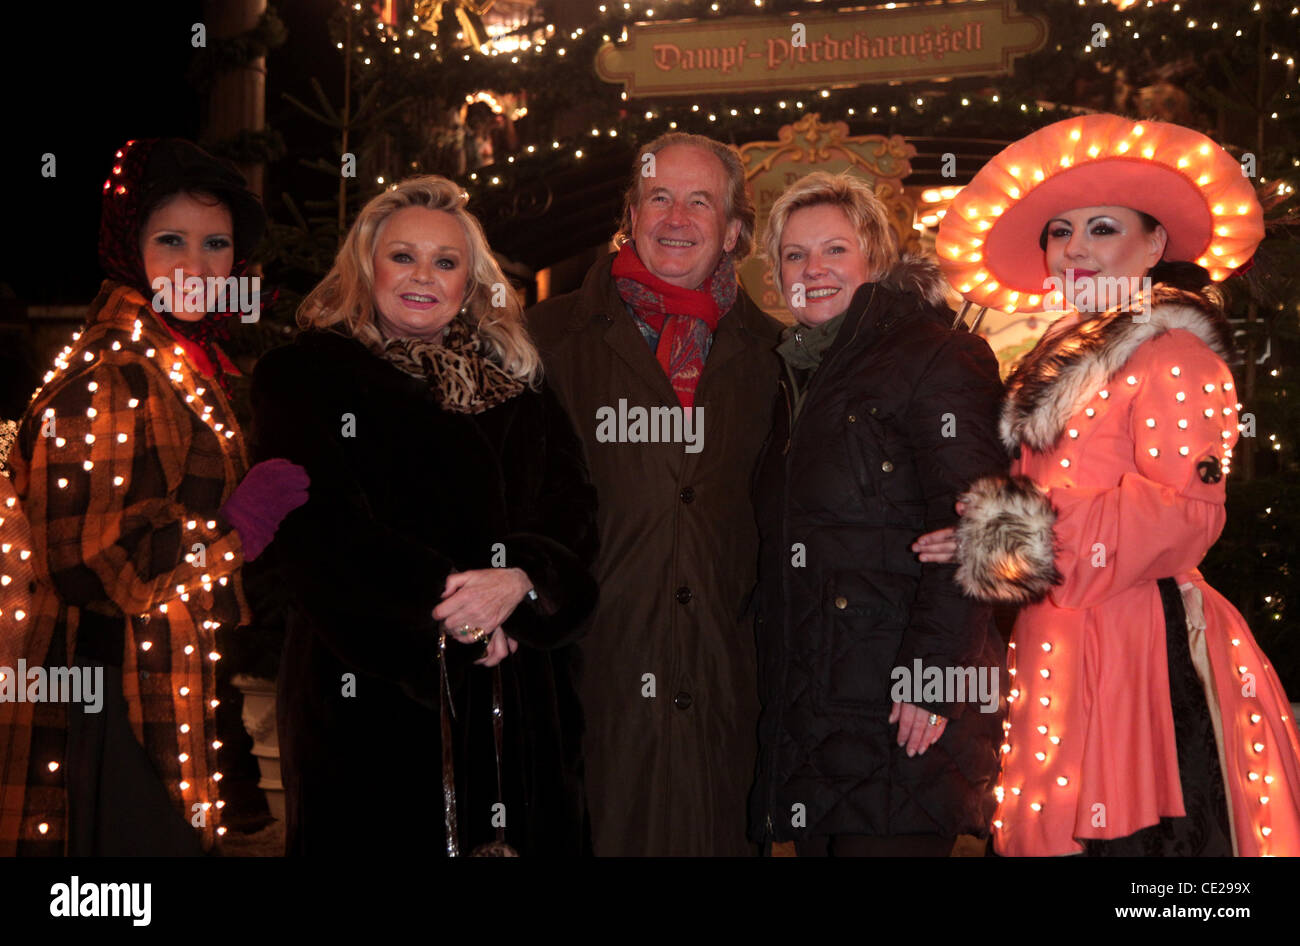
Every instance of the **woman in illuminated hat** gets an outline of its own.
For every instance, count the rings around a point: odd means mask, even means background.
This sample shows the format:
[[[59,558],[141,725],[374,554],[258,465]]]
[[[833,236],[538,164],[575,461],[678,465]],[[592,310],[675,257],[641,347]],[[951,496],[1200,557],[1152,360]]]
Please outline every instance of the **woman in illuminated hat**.
[[[1225,489],[1241,408],[1230,371],[1231,334],[1215,284],[1246,263],[1263,236],[1262,211],[1238,163],[1209,138],[1179,126],[1102,114],[1057,122],[1008,147],[980,171],[946,214],[936,247],[948,278],[970,301],[1007,311],[1063,302],[1067,311],[1009,377],[1001,422],[1002,439],[1015,458],[1011,477],[980,480],[963,499],[961,525],[919,539],[922,561],[958,560],[958,579],[968,593],[986,600],[1023,603],[1011,644],[1015,666],[994,827],[995,849],[1003,855],[1300,855],[1300,741],[1283,688],[1240,614],[1196,570],[1224,526]]]

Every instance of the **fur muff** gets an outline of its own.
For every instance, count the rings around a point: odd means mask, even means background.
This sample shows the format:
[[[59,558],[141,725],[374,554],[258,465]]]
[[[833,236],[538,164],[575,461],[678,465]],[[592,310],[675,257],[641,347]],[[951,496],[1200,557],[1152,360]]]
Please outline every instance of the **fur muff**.
[[[1029,603],[1042,599],[1063,578],[1056,569],[1053,535],[1056,514],[1046,495],[1028,478],[994,476],[977,480],[962,498],[966,508],[956,531],[958,568],[955,580],[970,597],[990,602]]]

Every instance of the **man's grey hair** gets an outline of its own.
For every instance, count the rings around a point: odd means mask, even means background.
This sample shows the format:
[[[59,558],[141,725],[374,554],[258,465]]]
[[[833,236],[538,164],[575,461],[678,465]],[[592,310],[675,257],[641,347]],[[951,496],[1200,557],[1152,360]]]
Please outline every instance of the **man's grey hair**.
[[[620,245],[632,239],[632,208],[640,203],[643,180],[644,155],[655,154],[669,146],[686,145],[708,151],[722,163],[728,182],[727,192],[723,195],[725,215],[728,222],[738,220],[741,225],[733,255],[736,260],[742,260],[749,255],[753,246],[756,216],[755,208],[745,186],[745,175],[743,162],[737,149],[706,136],[677,132],[672,132],[660,136],[640,149],[635,160],[630,184],[625,193],[619,229],[613,241]]]

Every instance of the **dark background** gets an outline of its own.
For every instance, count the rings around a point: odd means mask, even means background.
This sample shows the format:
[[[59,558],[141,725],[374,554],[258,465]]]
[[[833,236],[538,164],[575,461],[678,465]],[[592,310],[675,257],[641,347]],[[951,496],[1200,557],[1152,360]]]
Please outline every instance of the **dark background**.
[[[101,4],[72,11],[59,27],[9,9],[0,45],[6,133],[2,149],[4,191],[0,198],[3,236],[0,275],[0,418],[18,418],[49,364],[44,348],[65,343],[102,281],[96,250],[102,189],[118,150],[127,139],[155,137],[201,138],[207,97],[190,81],[192,24],[205,21],[202,2],[177,2]],[[314,75],[326,90],[342,96],[342,62],[331,47],[325,19],[337,0],[277,0],[276,9],[289,30],[288,41],[267,55],[266,123],[280,130],[289,148],[284,158],[267,166],[264,198],[269,215],[277,214],[279,189],[290,179],[296,196],[329,198],[332,184],[323,176],[300,170],[299,159],[330,153],[330,133],[284,103],[283,91],[311,100],[310,77]],[[271,820],[258,783],[258,767],[241,720],[242,696],[229,679],[239,672],[275,677],[281,635],[273,563],[245,569],[245,587],[259,624],[219,638],[218,725],[226,823],[234,836],[261,828]],[[39,323],[24,308],[42,306],[71,307]],[[45,153],[55,154],[55,177],[41,175]],[[260,853],[280,853],[272,839]]]
[[[0,260],[0,299],[18,298],[30,305],[89,304],[101,282],[96,249],[102,183],[111,169],[114,153],[127,139],[170,136],[199,139],[206,99],[187,81],[193,53],[191,26],[204,20],[202,3],[190,1],[73,5],[59,25],[46,20],[34,8],[21,15],[9,8],[0,45],[3,96],[6,103],[2,210],[5,247]],[[343,64],[330,43],[325,21],[336,0],[277,0],[276,9],[288,29],[288,41],[267,55],[266,123],[280,131],[289,147],[285,157],[267,167],[264,198],[270,215],[278,213],[278,192],[290,179],[296,196],[329,198],[331,185],[323,176],[301,172],[297,160],[330,153],[329,133],[283,102],[283,91],[311,102],[310,77],[315,76],[326,91],[341,97]],[[56,177],[42,177],[42,154],[56,155]]]
[[[118,148],[129,138],[172,136],[201,139],[207,98],[191,81],[193,23],[206,21],[201,0],[6,6],[0,33],[0,92],[4,105],[0,176],[0,418],[18,418],[48,365],[48,346],[61,346],[101,283],[96,247],[102,185]],[[1236,477],[1230,486],[1228,528],[1203,565],[1206,575],[1243,611],[1294,699],[1300,690],[1300,643],[1296,614],[1295,536],[1300,517],[1300,482],[1297,478],[1294,293],[1280,284],[1295,273],[1294,216],[1288,241],[1274,240],[1273,261],[1261,257],[1257,272],[1269,274],[1288,313],[1274,315],[1267,346],[1273,360],[1261,366],[1252,406],[1261,413],[1261,439],[1276,430],[1282,450],[1259,449],[1257,479]],[[1221,91],[1241,106],[1249,97],[1213,69],[1219,50],[1241,50],[1227,38],[1176,28],[1169,44],[1114,44],[1110,66],[1128,49],[1132,58],[1110,72],[1049,49],[1018,64],[1015,76],[953,84],[969,92],[979,109],[908,113],[909,87],[870,86],[836,93],[847,104],[903,104],[897,124],[854,123],[853,132],[941,135],[1011,140],[1025,131],[1006,120],[1014,96],[1122,111],[1137,109],[1143,90],[1156,97],[1186,90],[1205,114],[1202,96]],[[342,99],[343,67],[327,28],[339,0],[274,0],[288,40],[267,54],[266,124],[281,133],[287,153],[266,167],[263,196],[270,217],[287,220],[281,193],[291,191],[296,202],[333,199],[338,180],[304,168],[302,161],[339,159],[331,132],[285,102],[285,93],[314,104],[313,77],[333,102]],[[1042,10],[1057,37],[1079,36],[1079,17],[1115,22],[1124,16],[1156,18],[1172,11],[1173,0],[1121,14],[1112,6],[1090,1],[1081,12],[1071,0],[1018,0],[1021,11]],[[240,639],[273,642],[240,666],[238,647],[223,647],[223,670],[274,668],[275,640],[263,628]],[[1245,16],[1251,0],[1217,4],[1184,0],[1182,17]],[[599,205],[570,181],[594,176],[590,164],[576,170],[554,169],[555,191],[585,205]],[[1250,143],[1254,125],[1220,104],[1218,129],[1230,141]],[[1276,4],[1268,44],[1295,44],[1291,4]],[[608,88],[574,127],[613,123]],[[1297,155],[1287,131],[1300,125],[1285,120],[1269,133],[1288,165]],[[755,129],[694,125],[682,114],[682,131],[773,137]],[[238,702],[223,695],[223,736],[238,726]],[[543,242],[568,229],[562,221],[545,228],[515,225],[508,230],[540,233]],[[555,9],[586,23],[573,12],[598,0],[558,0]],[[42,155],[55,154],[57,176],[42,177]],[[564,110],[538,107],[535,120],[559,121]],[[27,306],[69,308],[39,321]],[[628,161],[614,155],[614,195]],[[1008,106],[999,112],[987,104],[991,92],[1000,91]],[[282,268],[268,267],[269,284],[290,278]],[[612,215],[601,210],[596,224],[611,233]],[[630,150],[633,136],[622,134],[617,146]],[[1117,104],[1121,86],[1136,96]],[[1294,102],[1282,108],[1284,119],[1294,116]],[[1040,125],[1045,119],[1029,116],[1016,120]],[[1284,85],[1300,92],[1290,71]],[[751,97],[766,107],[771,95]],[[502,230],[489,228],[495,246]],[[422,88],[429,75],[411,77]]]

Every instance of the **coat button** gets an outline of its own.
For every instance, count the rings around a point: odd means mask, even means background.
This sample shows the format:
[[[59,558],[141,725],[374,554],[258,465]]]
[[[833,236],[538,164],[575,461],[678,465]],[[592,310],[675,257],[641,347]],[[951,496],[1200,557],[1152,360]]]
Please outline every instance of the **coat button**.
[[[848,423],[856,423],[857,418],[856,415],[852,413],[848,415]]]
[[[681,586],[676,593],[676,599],[680,604],[685,604],[692,600],[693,595],[691,589],[686,586]]]
[[[692,503],[696,495],[692,486],[685,486],[680,492],[680,499],[682,503],[687,504]]]
[[[886,473],[893,472],[894,466],[891,461],[885,460],[881,465],[881,470]]]
[[[684,691],[678,693],[674,699],[674,705],[683,710],[687,709],[691,706],[693,701],[691,695]]]
[[[869,413],[872,415],[876,415],[878,412],[878,408],[875,406],[871,406],[869,409]]]
[[[834,602],[836,609],[843,610],[847,608],[848,602],[844,596],[837,596]]]

